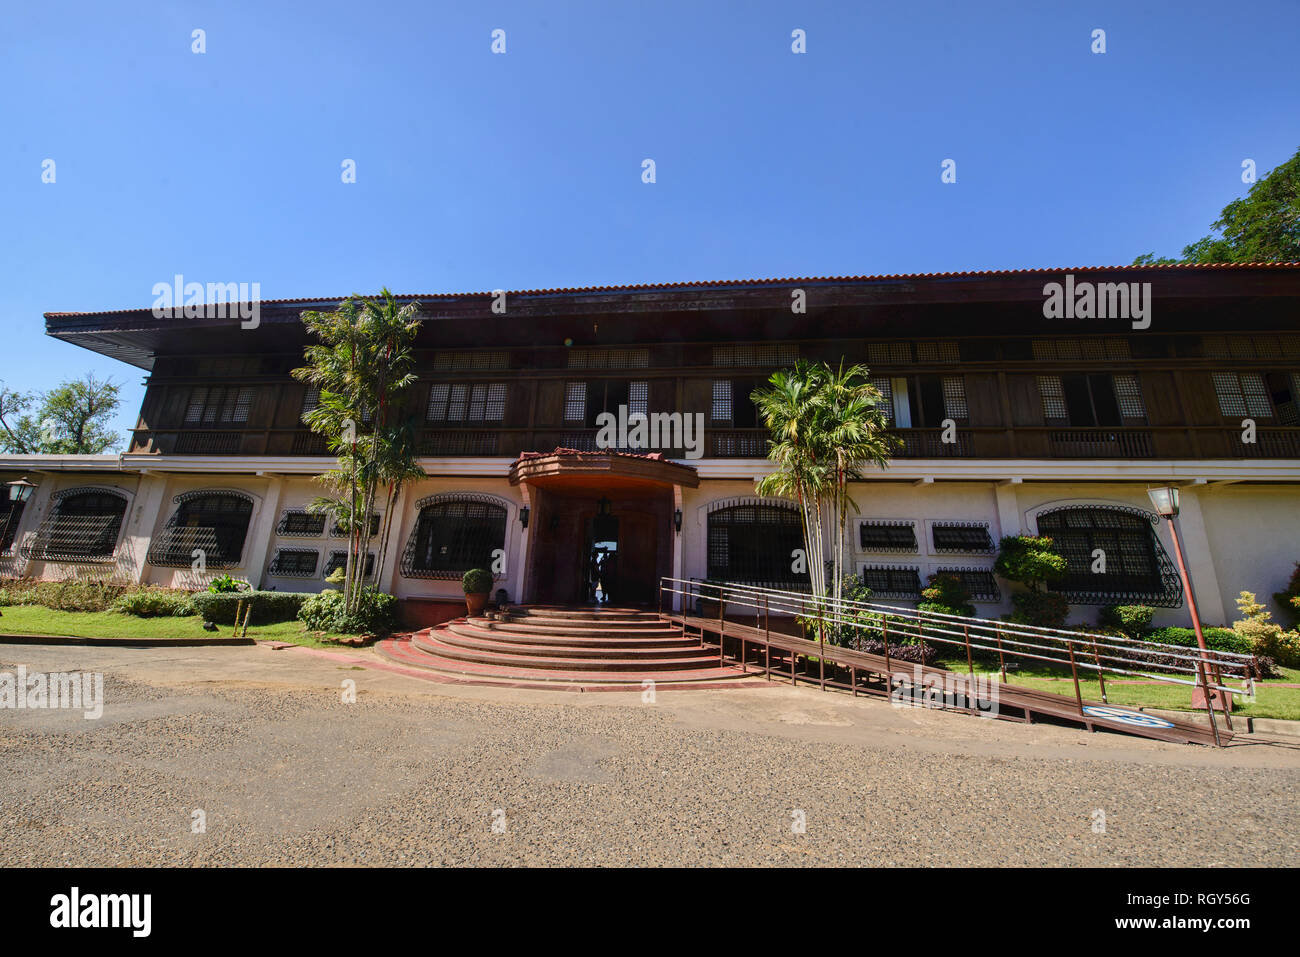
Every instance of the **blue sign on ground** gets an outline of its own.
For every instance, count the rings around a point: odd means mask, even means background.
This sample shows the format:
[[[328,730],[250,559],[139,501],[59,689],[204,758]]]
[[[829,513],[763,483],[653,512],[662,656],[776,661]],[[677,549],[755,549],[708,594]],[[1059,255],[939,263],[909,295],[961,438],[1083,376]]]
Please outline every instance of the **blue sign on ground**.
[[[1147,714],[1112,707],[1092,706],[1084,706],[1083,710],[1084,714],[1093,717],[1142,727],[1155,728],[1174,728],[1173,723],[1162,718]]]

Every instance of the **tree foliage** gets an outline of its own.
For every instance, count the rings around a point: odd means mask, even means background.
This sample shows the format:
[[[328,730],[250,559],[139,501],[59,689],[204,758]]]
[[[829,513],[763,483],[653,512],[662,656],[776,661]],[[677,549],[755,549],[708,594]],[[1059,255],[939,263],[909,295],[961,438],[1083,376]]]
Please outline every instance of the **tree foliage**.
[[[108,379],[99,379],[91,372],[78,379],[68,380],[44,393],[17,392],[0,385],[0,449],[11,454],[102,454],[118,445],[122,436],[110,428],[109,423],[120,404],[120,385]]]
[[[1296,154],[1253,184],[1245,197],[1234,200],[1224,207],[1219,217],[1210,227],[1217,232],[1203,237],[1183,248],[1181,259],[1156,257],[1154,253],[1143,254],[1134,260],[1134,265],[1193,263],[1300,262],[1300,149]]]
[[[348,550],[344,572],[343,615],[358,615],[380,575],[389,546],[395,502],[404,483],[424,475],[417,461],[416,426],[402,399],[415,382],[413,345],[419,329],[418,303],[399,304],[386,288],[376,300],[350,296],[333,312],[304,311],[302,320],[316,341],[304,350],[305,365],[292,371],[294,377],[319,388],[319,405],[304,416],[309,428],[327,438],[330,450],[338,457],[338,466],[317,478],[327,492],[308,505],[309,510],[328,515],[348,537]],[[369,519],[381,498],[385,503],[382,526],[373,530]],[[367,577],[365,559],[376,536],[378,549],[372,572]]]
[[[757,389],[751,397],[771,435],[768,457],[778,466],[775,471],[756,483],[760,495],[792,498],[799,506],[813,595],[843,598],[844,563],[849,507],[856,507],[848,495],[849,482],[862,478],[863,469],[872,464],[885,469],[898,441],[888,433],[889,423],[879,405],[884,397],[871,383],[865,365],[834,368],[801,360],[791,369],[774,372],[766,389]],[[832,567],[829,587],[825,565],[828,559]]]

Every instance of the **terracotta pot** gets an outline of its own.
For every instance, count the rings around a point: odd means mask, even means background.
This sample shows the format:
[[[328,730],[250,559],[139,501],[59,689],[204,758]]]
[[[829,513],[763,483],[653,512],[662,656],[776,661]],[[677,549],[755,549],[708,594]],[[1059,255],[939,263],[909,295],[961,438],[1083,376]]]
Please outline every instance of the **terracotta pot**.
[[[474,594],[466,594],[465,596],[468,612],[471,617],[477,616],[482,612],[486,605],[489,597],[489,593],[478,593]]]

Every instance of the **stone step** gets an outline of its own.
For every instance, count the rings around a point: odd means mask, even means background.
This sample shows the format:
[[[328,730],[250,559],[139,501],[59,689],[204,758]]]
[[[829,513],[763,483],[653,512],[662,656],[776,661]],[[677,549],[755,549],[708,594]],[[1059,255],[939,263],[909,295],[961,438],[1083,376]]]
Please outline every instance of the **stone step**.
[[[528,632],[508,632],[482,627],[471,620],[448,622],[441,628],[447,632],[467,637],[543,647],[558,646],[605,648],[666,648],[691,647],[697,649],[702,646],[697,638],[683,637],[678,629],[661,634],[633,634],[612,636],[600,634],[565,634],[557,635]]]
[[[680,635],[680,629],[675,629],[660,622],[635,623],[636,625],[592,623],[588,626],[565,623],[534,624],[530,622],[504,622],[478,618],[466,620],[475,627],[507,634],[526,634],[566,636],[573,635],[587,635],[608,636],[612,641],[624,637],[642,636],[647,637]]]
[[[468,661],[508,668],[575,672],[590,671],[651,673],[679,670],[709,660],[715,667],[721,667],[719,657],[700,659],[683,659],[675,657],[634,656],[587,658],[535,653],[523,654],[500,648],[469,648],[443,642],[436,632],[431,635],[418,634],[411,637],[411,642],[422,651],[447,659]]]
[[[458,628],[439,629],[436,635],[420,635],[415,638],[421,641],[433,640],[443,644],[474,650],[529,656],[541,656],[561,658],[586,658],[616,660],[665,659],[672,658],[681,660],[718,661],[718,654],[695,643],[678,642],[667,646],[658,642],[649,646],[621,642],[616,646],[606,643],[589,642],[585,644],[565,643],[555,640],[539,643],[520,643],[503,641],[491,635],[474,634]]]
[[[659,617],[656,612],[630,608],[568,608],[549,606],[509,606],[508,613],[515,616],[537,616],[578,621],[611,618],[646,621],[658,621]]]
[[[375,647],[382,656],[397,663],[474,684],[577,690],[583,689],[643,691],[643,681],[653,681],[657,690],[671,690],[676,688],[747,687],[765,683],[761,679],[730,666],[645,673],[627,672],[591,672],[564,670],[544,671],[534,669],[497,666],[445,657],[414,647],[414,642],[387,638]]]

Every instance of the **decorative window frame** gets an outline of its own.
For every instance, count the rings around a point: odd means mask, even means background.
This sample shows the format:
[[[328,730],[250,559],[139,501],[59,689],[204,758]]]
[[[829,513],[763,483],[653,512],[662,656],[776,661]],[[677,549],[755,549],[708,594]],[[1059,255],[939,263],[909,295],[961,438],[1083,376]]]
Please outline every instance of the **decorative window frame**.
[[[275,530],[277,537],[303,539],[307,540],[325,538],[329,527],[329,516],[323,513],[316,515],[301,507],[293,507],[283,509]],[[293,531],[287,531],[287,523],[290,515],[309,515],[314,518],[319,517],[321,521],[321,531],[316,533]]]
[[[119,487],[108,485],[87,485],[68,488],[52,493],[41,521],[26,537],[18,552],[24,559],[40,561],[51,564],[111,564],[115,562],[131,512],[135,495]],[[57,520],[63,500],[83,494],[110,494],[123,500],[123,511],[112,549],[107,556],[68,558],[63,559],[42,557],[33,559],[31,554],[44,527],[51,526]]]
[[[885,518],[862,518],[857,521],[856,551],[866,554],[920,554],[920,541],[916,533],[917,520],[911,519]],[[890,526],[897,526],[910,527],[913,538],[913,546],[909,548],[904,546],[871,547],[862,545],[862,529],[869,526],[873,527]]]
[[[271,561],[268,565],[266,573],[268,577],[283,578],[311,579],[318,577],[320,566],[320,549],[294,546],[281,546],[276,548]],[[303,572],[299,571],[289,572],[276,571],[275,567],[282,553],[311,554],[314,558],[314,564],[311,572]]]
[[[1090,509],[1123,513],[1144,519],[1152,528],[1156,563],[1162,586],[1161,594],[1146,592],[1116,592],[1092,590],[1066,590],[1054,592],[1064,596],[1068,603],[1081,605],[1143,604],[1155,607],[1181,608],[1184,600],[1181,580],[1159,534],[1160,516],[1149,509],[1123,502],[1108,500],[1057,500],[1036,507],[1026,514],[1031,522],[1034,536],[1040,535],[1039,518],[1044,515],[1069,510]]]
[[[220,569],[245,568],[251,533],[260,512],[262,501],[261,496],[244,489],[227,487],[213,488],[204,487],[175,494],[172,500],[173,507],[160,532],[165,532],[174,527],[182,504],[194,499],[211,496],[228,495],[246,499],[251,505],[248,525],[238,559],[234,562],[206,563],[207,567]],[[148,554],[159,536],[153,535],[146,553],[146,563],[155,567],[169,567],[176,568],[189,567],[188,563],[183,565],[161,564],[151,561]]]
[[[497,506],[505,508],[506,518],[502,546],[508,559],[511,530],[518,517],[519,504],[507,498],[490,493],[471,491],[444,491],[422,497],[413,504],[410,530],[406,539],[403,543],[397,570],[401,577],[414,580],[433,580],[450,581],[459,580],[459,576],[452,573],[415,571],[413,567],[414,552],[418,535],[420,514],[427,506],[448,502],[459,502],[468,501]],[[507,561],[501,572],[492,574],[495,581],[505,580],[509,574],[509,566]]]
[[[991,591],[971,594],[971,602],[978,604],[1000,604],[1002,600],[1002,594],[997,582],[997,576],[992,566],[936,565],[931,572],[932,575],[947,573],[986,573],[990,580]]]
[[[930,546],[934,554],[947,555],[980,555],[995,554],[997,550],[997,544],[993,539],[990,521],[983,521],[927,520]],[[985,533],[989,543],[987,547],[977,549],[955,548],[945,546],[941,547],[936,542],[934,532],[940,528],[975,528],[982,529]]]
[[[872,588],[872,599],[881,598],[897,600],[917,601],[921,600],[921,590],[926,587],[922,574],[922,570],[920,564],[891,565],[867,562],[862,564],[859,578],[868,588],[872,587],[866,582],[863,572],[874,570],[879,571],[909,571],[915,573],[917,584],[917,590],[905,592],[897,590],[879,590]]]

